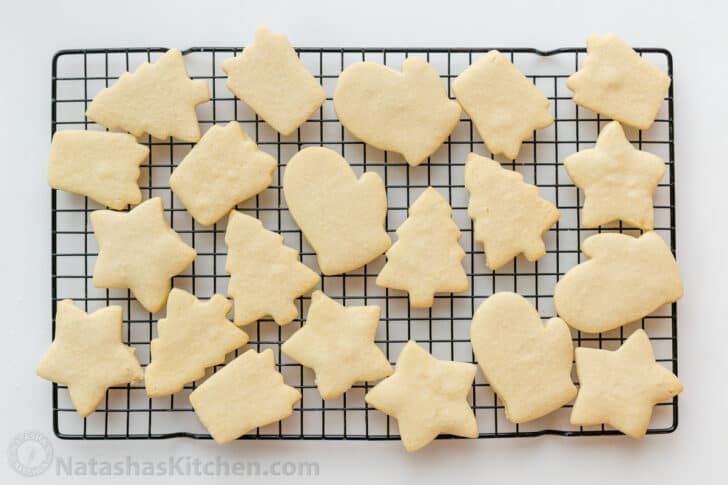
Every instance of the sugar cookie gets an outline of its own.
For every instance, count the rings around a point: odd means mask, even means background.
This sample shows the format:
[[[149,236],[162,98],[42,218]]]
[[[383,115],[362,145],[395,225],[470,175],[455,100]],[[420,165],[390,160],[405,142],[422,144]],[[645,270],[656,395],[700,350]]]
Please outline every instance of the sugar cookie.
[[[251,349],[235,359],[209,378],[189,395],[190,403],[202,423],[218,444],[225,444],[243,435],[256,428],[284,419],[293,413],[293,405],[301,399],[299,391],[285,384],[282,375],[276,371],[273,351],[269,348],[260,353]]]
[[[564,164],[567,172],[577,186],[586,193],[582,211],[582,222],[584,227],[593,228],[617,220],[621,220],[630,225],[646,230],[651,230],[654,224],[653,203],[652,199],[654,191],[665,173],[665,162],[657,156],[634,148],[627,139],[619,123],[615,121],[605,125],[598,138],[595,148],[580,151],[566,158]]]
[[[587,42],[587,55],[580,69],[567,79],[566,84],[574,93],[574,103],[633,127],[644,130],[651,126],[668,91],[670,79],[664,72],[641,57],[621,39],[614,35],[608,34],[603,36],[589,35]]]
[[[203,225],[208,226],[218,221],[239,203],[257,194],[267,188],[272,181],[272,175],[278,162],[270,155],[259,149],[255,142],[251,140],[235,120],[225,126],[213,125],[186,156],[170,177],[170,187],[194,218]]]
[[[335,110],[342,125],[358,138],[377,148],[401,153],[407,162],[413,166],[418,165],[439,148],[459,122],[461,109],[458,103],[450,100],[444,85],[436,70],[422,58],[412,56],[402,63],[401,73],[383,65],[366,62],[355,63],[346,68],[339,76],[333,99]]]
[[[305,325],[285,341],[281,347],[282,352],[315,372],[315,382],[323,399],[334,399],[344,393],[356,382],[377,380],[392,375],[392,369],[386,357],[374,342],[375,336],[381,313],[380,306],[344,306],[336,302],[319,290],[313,293]]]
[[[227,87],[231,91],[277,131],[284,135],[289,135],[308,119],[326,100],[326,91],[306,69],[287,39],[283,34],[271,32],[268,28],[262,27],[257,30],[254,42],[245,48],[239,56],[223,61],[222,68],[228,76]]]
[[[544,255],[546,251],[542,236],[560,218],[560,213],[556,207],[548,201],[540,197],[538,187],[525,183],[521,174],[503,167],[497,161],[471,153],[467,157],[464,176],[465,186],[470,194],[468,213],[474,222],[474,238],[483,243],[488,267],[493,270],[500,268],[522,252],[529,261],[535,261]]]
[[[283,178],[283,190],[290,213],[317,254],[319,266],[324,275],[336,275],[356,269],[378,257],[390,247],[391,241],[384,227],[387,210],[386,190],[380,177],[376,173],[366,172],[358,179],[346,160],[334,151],[321,147],[308,147],[295,154],[288,163]]]
[[[248,343],[248,335],[227,319],[227,315],[232,308],[232,304],[222,296],[216,294],[209,300],[203,302],[184,290],[173,288],[168,299],[166,317],[158,321],[158,338],[151,340],[151,361],[145,370],[145,385],[148,396],[153,397],[167,396],[179,391],[187,384],[204,377],[206,368],[223,363],[226,354]]]
[[[139,166],[148,158],[149,149],[145,146],[137,143],[135,138],[128,134],[93,131],[73,131],[58,131],[53,135],[48,165],[48,183],[53,188],[86,196],[113,209],[120,210],[129,205],[138,204],[143,198],[137,182],[140,174]]]
[[[526,299],[516,293],[498,292],[487,298],[479,307],[474,315],[471,328],[471,338],[474,354],[488,382],[504,404],[506,417],[514,423],[522,423],[539,418],[559,408],[575,397],[577,391],[571,379],[573,348],[569,327],[560,318],[552,318],[543,326],[538,312]]]
[[[99,309],[89,314],[80,309],[70,300],[62,300],[57,305],[55,339],[42,358],[36,371],[37,375],[47,380],[68,386],[71,399],[78,413],[84,418],[93,413],[109,387],[140,382],[143,376],[143,370],[134,354],[134,349],[122,343],[121,339],[122,327],[122,308],[118,306],[110,306]]]
[[[366,394],[365,399],[368,404],[397,419],[400,433],[403,444],[408,451],[414,451],[427,445],[439,434],[444,433],[464,437],[474,438],[478,436],[478,427],[473,411],[467,400],[477,369],[475,365],[468,363],[438,360],[413,341],[409,341],[398,356],[395,373],[378,384]]]
[[[180,273],[193,262],[196,256],[195,250],[186,244],[176,232],[170,228],[164,217],[162,199],[155,197],[144,202],[129,212],[117,212],[106,210],[99,210],[91,213],[90,218],[99,247],[99,252],[94,269],[93,283],[96,288],[129,288],[142,306],[152,313],[159,311],[165,305],[171,286],[171,278]]]
[[[584,426],[602,424],[609,424],[625,434],[634,438],[640,438],[644,436],[648,427],[654,405],[673,397],[683,391],[683,386],[675,375],[656,362],[648,335],[641,329],[637,329],[617,351],[578,347],[575,352],[576,367],[579,384],[579,391],[572,410],[570,421],[573,426]]]
[[[295,299],[311,290],[320,280],[320,276],[299,261],[297,251],[284,245],[282,236],[265,229],[260,220],[233,210],[229,215],[225,241],[228,247],[228,254],[224,268],[231,276],[227,294],[235,300],[234,322],[238,325],[246,325],[270,314],[279,325],[285,325],[298,316],[298,310],[295,304]]]
[[[549,110],[549,101],[532,82],[527,79],[509,60],[496,50],[492,50],[464,70],[452,83],[452,90],[457,100],[473,121],[480,135],[493,155],[503,154],[510,159],[516,159],[523,141],[531,138],[534,131],[549,126],[554,122]]]
[[[435,292],[462,292],[468,290],[468,279],[462,264],[465,254],[458,241],[462,235],[451,217],[452,210],[448,203],[437,190],[429,186],[416,200],[409,209],[409,217],[396,231],[399,239],[387,252],[387,261],[376,279],[376,284],[388,288],[400,289],[409,292],[410,305],[425,308],[433,306]]]
[[[207,80],[191,80],[188,75],[181,52],[177,49],[169,49],[155,64],[144,63],[133,73],[124,73],[115,84],[101,91],[93,100],[86,112],[86,116],[99,124],[111,129],[120,128],[138,137],[146,133],[163,140],[171,136],[184,141],[195,142],[201,138],[195,106],[210,100]]]
[[[582,245],[582,252],[591,259],[572,268],[557,282],[554,291],[554,304],[558,315],[573,327],[584,332],[597,333],[607,331],[644,317],[663,305],[677,300],[683,296],[683,286],[680,272],[670,249],[659,235],[649,231],[638,238],[618,233],[602,233],[587,238]]]

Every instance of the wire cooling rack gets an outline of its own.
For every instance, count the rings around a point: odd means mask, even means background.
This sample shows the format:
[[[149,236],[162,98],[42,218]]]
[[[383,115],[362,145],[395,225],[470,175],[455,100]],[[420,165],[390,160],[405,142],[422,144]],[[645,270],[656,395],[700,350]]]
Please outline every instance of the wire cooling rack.
[[[559,222],[544,235],[548,254],[533,264],[520,257],[496,272],[486,269],[482,246],[473,240],[472,224],[466,213],[468,197],[463,185],[463,165],[468,151],[490,155],[466,114],[445,144],[421,166],[411,167],[398,155],[379,151],[352,137],[338,122],[330,99],[338,76],[347,65],[364,60],[386,64],[398,70],[407,56],[422,56],[434,66],[452,98],[451,81],[471,63],[490,49],[297,49],[299,56],[329,94],[325,104],[296,133],[285,137],[276,133],[226,89],[222,61],[241,52],[241,48],[192,48],[183,52],[191,77],[209,81],[212,100],[198,108],[201,128],[237,119],[262,148],[280,161],[272,186],[238,208],[261,219],[265,227],[283,234],[286,244],[300,251],[302,261],[317,271],[316,256],[287,212],[280,182],[287,160],[304,146],[326,146],[344,155],[356,172],[373,171],[381,175],[387,187],[389,209],[386,226],[391,235],[404,220],[410,203],[428,186],[433,186],[449,200],[461,231],[470,290],[466,293],[437,295],[432,309],[410,309],[405,293],[375,286],[375,279],[384,262],[384,255],[360,270],[338,276],[323,276],[320,286],[330,297],[349,305],[380,305],[383,313],[376,340],[393,364],[408,339],[415,339],[439,358],[475,362],[469,340],[469,324],[476,307],[493,291],[516,291],[535,304],[544,319],[554,315],[552,291],[558,277],[581,260],[580,242],[596,232],[615,231],[638,235],[641,231],[614,224],[594,230],[581,229],[579,210],[584,199],[564,170],[562,162],[567,155],[593,146],[600,129],[608,120],[575,106],[564,82],[586,56],[583,48],[561,49],[545,52],[533,49],[500,49],[549,98],[555,123],[525,142],[518,159],[500,161],[540,187],[541,195],[555,203],[562,213]],[[281,354],[280,344],[302,325],[301,318],[283,328],[266,319],[244,328],[252,336],[247,348],[272,348],[285,381],[303,394],[291,417],[243,436],[248,439],[398,439],[397,421],[367,406],[363,398],[370,384],[356,385],[338,400],[321,401],[311,372]],[[90,212],[103,207],[82,197],[53,190],[52,195],[52,311],[59,300],[70,298],[89,311],[112,303],[124,307],[124,340],[135,348],[142,366],[149,362],[149,343],[156,334],[157,317],[146,312],[126,290],[94,289],[91,279],[98,249],[89,221]],[[174,396],[149,399],[142,384],[110,388],[95,414],[80,419],[70,402],[67,386],[53,384],[53,429],[58,437],[70,439],[108,439],[192,437],[210,438],[193,413],[188,397],[196,382]],[[174,285],[206,298],[217,292],[225,295],[229,276],[224,271],[226,248],[224,241],[225,220],[208,229],[196,224],[168,188],[169,175],[193,145],[175,140],[161,141],[148,137],[139,141],[150,146],[149,162],[142,166],[141,188],[145,197],[162,196],[169,223],[197,251],[198,257],[186,273],[174,278]],[[52,131],[68,129],[102,130],[83,114],[96,93],[145,61],[154,62],[166,48],[133,49],[66,50],[55,54],[52,69]],[[520,437],[553,434],[564,436],[618,434],[606,426],[575,427],[569,424],[570,404],[539,420],[517,426],[507,421],[501,403],[479,372],[469,397],[479,425],[480,437]],[[655,194],[655,228],[675,250],[673,86],[650,131],[625,130],[636,146],[661,156],[667,163],[666,175]],[[575,345],[615,349],[639,326],[649,333],[658,362],[677,373],[677,309],[674,303],[633,324],[600,335],[572,331]],[[677,428],[678,410],[676,398],[657,406],[648,433],[667,433]],[[641,55],[672,75],[672,57],[665,49],[637,49]],[[311,296],[299,298],[300,314],[305,317]]]

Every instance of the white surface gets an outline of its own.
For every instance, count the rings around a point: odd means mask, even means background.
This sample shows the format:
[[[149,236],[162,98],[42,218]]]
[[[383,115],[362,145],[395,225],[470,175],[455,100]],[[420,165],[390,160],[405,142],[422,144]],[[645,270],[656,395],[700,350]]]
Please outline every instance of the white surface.
[[[3,60],[0,95],[0,137],[4,175],[0,203],[3,208],[0,301],[3,325],[1,382],[5,385],[1,408],[0,447],[4,447],[18,431],[37,430],[51,436],[50,385],[34,376],[36,363],[49,341],[50,287],[50,202],[45,177],[50,125],[50,59],[55,50],[74,47],[231,45],[248,43],[259,23],[286,32],[297,46],[532,46],[542,48],[583,45],[588,33],[614,31],[633,45],[669,47],[675,56],[676,166],[678,217],[678,259],[685,279],[686,295],[679,305],[679,375],[686,388],[680,399],[680,426],[675,433],[636,441],[621,437],[516,439],[440,441],[415,454],[407,455],[398,442],[237,442],[221,449],[211,442],[189,440],[117,442],[77,442],[52,439],[56,454],[107,460],[130,456],[134,460],[166,459],[171,455],[260,462],[264,468],[274,461],[318,461],[321,473],[309,482],[370,482],[396,476],[412,481],[446,479],[495,483],[531,479],[541,482],[671,483],[703,477],[698,483],[725,483],[726,392],[727,311],[724,302],[728,269],[724,254],[728,136],[725,91],[728,67],[724,60],[728,44],[723,12],[700,2],[661,2],[660,8],[632,2],[564,2],[559,8],[541,0],[526,8],[519,3],[449,2],[358,2],[347,9],[341,1],[328,6],[320,2],[259,2],[246,8],[238,2],[213,10],[202,6],[203,2],[126,2],[103,6],[95,2],[59,2],[40,7],[25,1],[6,8],[0,19]],[[6,464],[0,465],[2,483],[14,483],[18,478]],[[229,477],[230,482],[244,480],[283,482],[281,477]],[[52,469],[35,482],[50,483],[57,479]],[[164,477],[170,483],[179,477]]]

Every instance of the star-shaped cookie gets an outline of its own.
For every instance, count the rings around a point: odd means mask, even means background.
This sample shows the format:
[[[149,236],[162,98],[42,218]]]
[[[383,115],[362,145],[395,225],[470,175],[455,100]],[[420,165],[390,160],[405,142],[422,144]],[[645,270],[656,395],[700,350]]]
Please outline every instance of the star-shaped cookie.
[[[224,444],[256,428],[284,419],[293,413],[293,405],[301,399],[300,392],[284,383],[282,375],[276,370],[273,352],[270,348],[259,353],[251,349],[235,359],[213,375],[190,394],[189,399],[196,414],[218,444]]]
[[[518,155],[523,141],[530,138],[535,130],[547,127],[554,122],[549,110],[549,101],[530,80],[525,77],[506,57],[496,50],[492,50],[464,70],[452,83],[452,90],[458,101],[471,118],[488,148],[494,155],[503,153],[508,159],[515,159]]]
[[[670,80],[667,74],[643,58],[621,39],[613,34],[603,35],[589,35],[587,42],[587,55],[580,69],[566,80],[566,84],[574,93],[574,103],[618,121],[642,130],[648,129],[653,122],[668,91]]]
[[[144,202],[129,212],[117,212],[106,210],[99,210],[91,213],[90,218],[99,247],[99,252],[94,269],[93,283],[96,288],[129,288],[144,308],[153,313],[158,311],[165,305],[171,286],[171,278],[180,273],[194,260],[196,254],[166,222],[161,198],[155,197]]]
[[[630,225],[646,230],[651,230],[654,224],[653,201],[653,194],[665,172],[665,162],[656,155],[634,148],[627,139],[619,122],[613,121],[604,127],[598,137],[595,148],[580,151],[566,158],[564,164],[567,172],[577,186],[586,193],[582,213],[583,227],[592,228],[617,220],[621,220]]]
[[[476,420],[467,398],[477,370],[476,366],[468,363],[438,360],[420,346],[414,341],[409,341],[402,350],[397,361],[395,373],[378,384],[366,394],[365,399],[368,404],[397,419],[403,444],[408,451],[413,451],[428,445],[438,434],[445,433],[465,437],[474,438],[478,436],[478,429]]]
[[[143,371],[134,353],[134,349],[122,343],[121,339],[122,327],[122,308],[118,306],[105,307],[88,314],[79,308],[70,300],[63,300],[57,305],[55,338],[49,349],[42,358],[36,371],[39,376],[50,381],[68,386],[72,402],[80,415],[85,417],[93,413],[109,387],[140,382],[143,376]]]
[[[153,64],[144,63],[133,73],[124,73],[115,84],[101,91],[93,100],[86,112],[86,116],[99,124],[111,129],[120,128],[138,137],[148,133],[157,139],[166,139],[172,136],[184,141],[195,142],[199,140],[200,133],[196,111],[196,106],[209,100],[208,82],[204,80],[191,80],[188,75],[182,54],[178,49],[170,49]]]
[[[249,336],[226,318],[233,305],[222,296],[217,294],[207,301],[201,301],[192,294],[180,289],[172,288],[167,304],[166,317],[158,321],[158,338],[151,340],[151,362],[145,369],[145,387],[150,398],[171,395],[181,390],[184,385],[204,377],[206,368],[223,363],[226,354],[246,344]]]
[[[316,375],[315,382],[323,399],[333,399],[344,393],[355,383],[361,381],[373,381],[391,375],[392,369],[385,355],[373,341],[379,322],[381,311],[380,306],[344,306],[336,302],[319,290],[312,294],[312,300],[305,325],[284,342],[281,349],[288,356],[304,365],[313,369]]]
[[[646,433],[654,405],[673,397],[682,391],[683,386],[675,375],[656,362],[649,338],[643,330],[637,329],[617,351],[578,347],[575,352],[576,368],[580,386],[570,419],[571,424],[579,426],[602,424],[609,424],[625,434],[635,438],[641,438]]]
[[[96,201],[113,209],[120,210],[131,204],[137,204],[143,199],[138,184],[140,172],[139,166],[147,159],[149,150],[146,146],[138,144],[136,139],[129,134],[95,131],[68,130],[55,133],[52,141],[48,165],[48,182],[51,187],[87,196]]]

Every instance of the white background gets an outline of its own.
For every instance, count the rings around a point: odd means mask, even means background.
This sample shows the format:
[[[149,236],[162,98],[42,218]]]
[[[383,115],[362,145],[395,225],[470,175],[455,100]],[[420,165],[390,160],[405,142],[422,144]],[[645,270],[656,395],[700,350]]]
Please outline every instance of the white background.
[[[50,137],[50,70],[52,53],[61,48],[146,46],[247,45],[260,23],[287,34],[296,46],[526,46],[544,49],[583,45],[588,33],[616,32],[634,46],[670,48],[675,57],[675,105],[678,256],[687,292],[679,307],[679,372],[686,389],[680,398],[680,424],[676,433],[636,441],[622,437],[517,439],[439,441],[415,454],[407,454],[398,442],[237,442],[222,448],[209,441],[176,440],[149,442],[84,442],[52,440],[56,454],[110,460],[128,455],[139,461],[173,454],[252,461],[319,461],[320,475],[310,482],[367,483],[397,478],[407,482],[441,480],[486,483],[533,481],[567,483],[726,483],[726,438],[728,434],[728,375],[726,295],[728,275],[725,253],[728,165],[728,62],[728,37],[725,12],[706,2],[571,1],[501,2],[423,1],[407,2],[365,0],[360,2],[272,1],[222,3],[170,1],[81,2],[68,0],[41,5],[26,0],[5,4],[0,19],[2,62],[0,69],[0,234],[0,297],[1,347],[0,448],[20,431],[37,430],[51,436],[50,385],[34,375],[35,366],[50,339],[50,200],[46,180],[46,160]],[[7,484],[21,479],[4,463],[0,463],[0,481]],[[229,478],[236,482],[286,481],[292,478]],[[50,483],[57,479],[51,471],[29,482]]]

